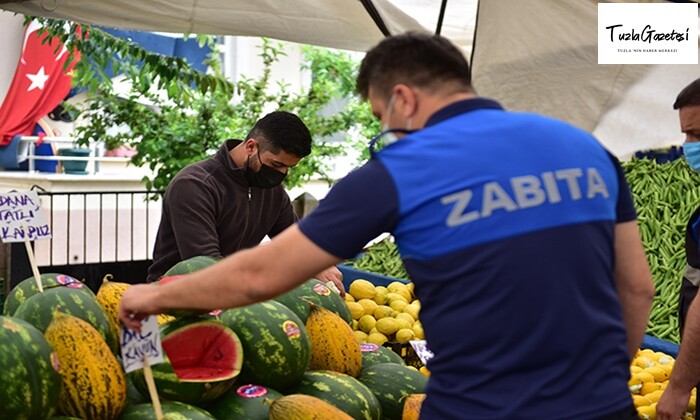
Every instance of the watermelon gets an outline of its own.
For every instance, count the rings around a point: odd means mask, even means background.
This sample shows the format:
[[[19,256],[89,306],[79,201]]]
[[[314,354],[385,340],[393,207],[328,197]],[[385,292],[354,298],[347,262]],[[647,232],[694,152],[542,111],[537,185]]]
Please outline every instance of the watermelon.
[[[219,420],[234,420],[238,419],[257,420],[269,420],[269,413],[270,403],[284,395],[276,391],[267,387],[252,384],[248,384],[232,389],[208,407],[208,411]]]
[[[43,419],[51,417],[57,408],[62,381],[59,371],[58,359],[52,348],[38,329],[23,320],[4,316],[0,316],[0,341],[2,348],[0,355],[0,408],[2,418],[11,419]]]
[[[147,393],[146,396],[142,395],[140,391],[136,387],[133,382],[133,375],[126,375],[126,381],[127,385],[126,392],[126,406],[130,406],[134,405],[148,402],[150,399]]]
[[[171,281],[177,280],[182,275],[193,273],[209,266],[210,266],[219,261],[218,259],[208,256],[196,256],[179,262],[169,269],[155,284],[165,284]],[[195,310],[184,308],[179,308],[177,309],[171,309],[166,311],[165,314],[178,318],[193,317],[198,317],[206,312],[205,311]]]
[[[22,303],[35,294],[40,293],[33,275],[18,283],[8,294],[4,303],[3,311],[3,315],[14,316],[15,312]],[[81,282],[73,277],[62,274],[54,273],[40,274],[43,290],[58,286],[65,286],[77,289],[94,296],[93,292]]]
[[[382,413],[384,418],[390,420],[401,420],[403,411],[404,400],[409,394],[424,393],[428,379],[425,375],[415,370],[408,367],[393,363],[380,363],[362,370],[358,380],[368,387],[377,398],[382,408]]]
[[[151,366],[158,393],[162,398],[196,405],[217,399],[232,387],[241,369],[242,359],[242,346],[236,334],[222,323],[211,318],[182,318],[164,324],[160,327],[161,341],[166,361]],[[132,372],[132,379],[135,386],[142,395],[149,395],[142,369]]]
[[[212,415],[203,409],[179,402],[171,401],[161,401],[161,409],[165,419],[170,420],[217,420]],[[156,420],[156,417],[153,405],[150,403],[145,403],[127,407],[122,413],[120,420]]]
[[[308,301],[333,311],[349,324],[353,321],[350,311],[342,297],[333,291],[321,281],[316,279],[311,279],[287,293],[275,297],[274,300],[281,303],[291,309],[305,324],[308,317],[309,311]]]
[[[362,369],[366,369],[370,366],[381,363],[396,363],[401,365],[405,365],[405,361],[397,353],[386,347],[371,343],[361,343],[360,347],[362,354]]]
[[[286,394],[302,394],[314,396],[331,404],[356,419],[373,420],[380,420],[382,416],[381,406],[377,398],[367,386],[351,376],[333,371],[319,370],[317,371],[306,371],[300,383]]]
[[[253,383],[284,392],[288,388],[296,384],[309,366],[311,355],[311,344],[304,324],[295,313],[283,305],[273,300],[242,307],[225,310],[220,316],[220,320],[230,327],[241,339],[244,355],[242,371],[239,380],[243,383]]]
[[[219,259],[209,256],[195,256],[177,263],[168,270],[165,273],[162,277],[166,277],[187,274],[195,272],[212,265],[219,261]]]
[[[60,308],[61,312],[75,316],[91,324],[102,336],[114,354],[118,354],[119,348],[117,334],[104,311],[93,294],[88,294],[78,289],[67,286],[57,286],[45,290],[28,298],[25,302],[21,304],[15,313],[16,317],[23,319],[33,325],[43,333],[51,322],[56,309]]]

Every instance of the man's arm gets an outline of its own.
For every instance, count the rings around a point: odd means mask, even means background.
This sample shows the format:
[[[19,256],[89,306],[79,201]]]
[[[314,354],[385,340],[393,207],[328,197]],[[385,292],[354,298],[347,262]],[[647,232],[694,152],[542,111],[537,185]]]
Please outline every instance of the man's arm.
[[[623,317],[627,333],[627,349],[632,361],[643,339],[654,296],[654,285],[640,236],[636,220],[618,223],[615,228],[615,280],[617,291],[623,311]]]
[[[135,285],[129,288],[122,298],[119,310],[119,316],[126,326],[133,329],[140,329],[140,322],[146,315],[161,313],[168,308],[183,308],[207,310],[243,306],[270,299],[299,285],[326,267],[334,265],[343,260],[328,253],[309,240],[296,226],[292,226],[265,245],[237,252],[218,263],[212,266],[163,285]]]
[[[692,389],[700,380],[700,359],[698,355],[700,351],[700,298],[696,297],[690,305],[686,318],[681,346],[671,374],[669,382],[657,405],[657,419],[662,420],[676,420],[682,417],[687,407]]]

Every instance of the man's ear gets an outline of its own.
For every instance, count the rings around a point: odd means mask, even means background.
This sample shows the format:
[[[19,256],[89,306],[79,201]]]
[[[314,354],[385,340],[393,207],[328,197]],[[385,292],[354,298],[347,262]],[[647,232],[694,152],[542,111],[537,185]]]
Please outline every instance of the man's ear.
[[[394,111],[406,118],[413,117],[417,109],[417,101],[416,92],[409,86],[405,84],[399,84],[394,87],[395,102],[394,105]]]
[[[244,148],[245,152],[249,155],[252,155],[259,146],[257,141],[253,138],[249,138],[244,141]]]

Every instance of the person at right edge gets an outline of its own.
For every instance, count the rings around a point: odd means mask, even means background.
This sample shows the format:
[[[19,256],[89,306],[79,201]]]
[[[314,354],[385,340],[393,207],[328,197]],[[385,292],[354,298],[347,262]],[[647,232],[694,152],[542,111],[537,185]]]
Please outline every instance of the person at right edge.
[[[700,283],[700,207],[698,207],[691,216],[686,228],[686,238],[685,243],[687,264],[679,295],[679,323],[681,338],[681,345],[668,384],[657,405],[657,418],[661,420],[676,420],[682,417],[687,407],[693,386],[700,388],[700,299],[695,299]],[[685,158],[692,169],[700,173],[700,79],[696,79],[681,91],[672,107],[679,111],[680,127],[685,136],[683,147]],[[698,412],[696,405],[696,417]]]
[[[169,307],[208,309],[241,306],[268,299],[294,287],[318,271],[357,254],[371,240],[384,232],[392,233],[422,306],[420,315],[428,346],[435,355],[427,364],[431,373],[421,411],[421,419],[606,419],[637,419],[628,384],[631,360],[642,342],[655,290],[638,230],[631,194],[618,161],[591,134],[556,119],[528,113],[506,111],[496,101],[477,96],[471,84],[469,66],[461,51],[446,38],[413,32],[385,38],[367,53],[360,67],[356,88],[385,128],[380,136],[386,146],[376,151],[370,141],[371,160],[339,181],[311,214],[273,238],[268,245],[238,252],[210,267],[159,287],[135,285],[125,292],[120,304],[120,318],[129,328],[139,328],[142,317]]]

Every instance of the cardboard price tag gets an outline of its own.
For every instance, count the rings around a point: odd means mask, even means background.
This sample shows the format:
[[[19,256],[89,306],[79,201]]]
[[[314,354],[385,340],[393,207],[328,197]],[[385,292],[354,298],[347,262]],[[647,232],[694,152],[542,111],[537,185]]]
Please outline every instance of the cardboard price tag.
[[[6,243],[32,241],[39,239],[47,239],[51,238],[51,233],[41,208],[40,201],[37,192],[33,191],[21,191],[19,192],[9,192],[4,194],[0,194],[0,239]]]
[[[409,342],[413,348],[419,358],[424,365],[426,365],[428,361],[434,357],[434,354],[428,349],[426,340],[413,340]]]
[[[122,358],[124,369],[126,373],[143,368],[144,366],[144,359],[147,358],[147,363],[151,365],[159,363],[163,361],[163,353],[157,320],[156,316],[150,316],[142,321],[141,332],[129,329],[122,325],[120,331],[120,341]]]

